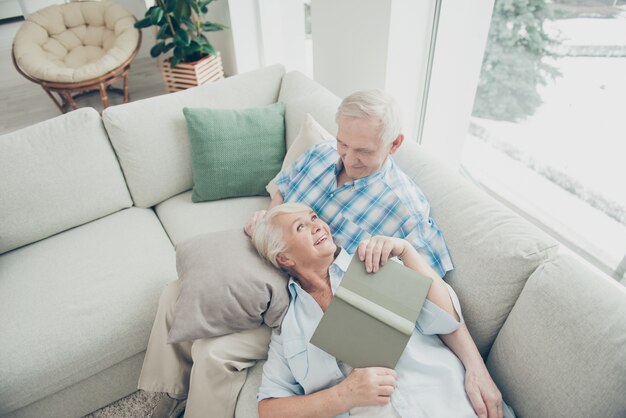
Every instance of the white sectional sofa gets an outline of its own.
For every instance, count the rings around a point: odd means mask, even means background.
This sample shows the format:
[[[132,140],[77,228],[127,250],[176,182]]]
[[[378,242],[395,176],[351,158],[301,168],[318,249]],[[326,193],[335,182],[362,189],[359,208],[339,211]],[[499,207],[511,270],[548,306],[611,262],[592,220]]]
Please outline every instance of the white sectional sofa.
[[[298,72],[286,73],[282,66],[273,66],[195,89],[108,108],[101,117],[94,109],[80,109],[0,138],[0,417],[79,417],[134,392],[159,296],[164,284],[176,279],[174,245],[196,234],[241,226],[251,213],[268,205],[267,197],[248,197],[193,204],[191,200],[192,177],[190,147],[182,107],[247,108],[282,101],[286,104],[286,140],[289,147],[307,113],[311,113],[329,132],[337,132],[333,116],[340,99]],[[626,291],[622,286],[594,275],[573,259],[558,254],[558,243],[451,171],[417,145],[406,142],[395,159],[418,184],[431,202],[432,212],[447,241],[456,269],[445,277],[459,295],[470,330],[507,402],[523,417],[626,417]],[[256,417],[255,395],[262,365],[258,363],[249,374],[237,406],[237,418]]]

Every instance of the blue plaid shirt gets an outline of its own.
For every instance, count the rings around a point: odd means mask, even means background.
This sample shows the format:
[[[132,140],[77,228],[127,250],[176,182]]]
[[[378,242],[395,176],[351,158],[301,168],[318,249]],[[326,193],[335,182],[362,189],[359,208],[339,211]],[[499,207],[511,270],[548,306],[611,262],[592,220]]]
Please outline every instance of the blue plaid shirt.
[[[442,277],[453,267],[443,236],[434,222],[429,216],[430,206],[424,195],[414,182],[399,169],[392,158],[388,158],[384,166],[372,175],[346,183],[337,188],[337,177],[343,167],[334,141],[327,141],[312,148],[289,167],[281,171],[275,180],[285,202],[300,202],[308,205],[329,225],[336,243],[346,249],[348,253],[353,254],[362,240],[375,235],[392,236],[407,239],[426,258],[437,273]]]

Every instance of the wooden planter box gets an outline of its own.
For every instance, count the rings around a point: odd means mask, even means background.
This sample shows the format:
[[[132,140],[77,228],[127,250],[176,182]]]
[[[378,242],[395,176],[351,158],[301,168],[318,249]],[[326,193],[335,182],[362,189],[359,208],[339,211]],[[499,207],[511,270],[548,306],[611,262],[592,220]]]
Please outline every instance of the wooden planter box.
[[[160,61],[160,66],[163,76],[167,93],[179,91],[211,82],[217,80],[222,79],[224,74],[221,59],[220,52],[215,56],[211,55],[192,63],[179,63],[173,68],[170,66],[169,59]]]

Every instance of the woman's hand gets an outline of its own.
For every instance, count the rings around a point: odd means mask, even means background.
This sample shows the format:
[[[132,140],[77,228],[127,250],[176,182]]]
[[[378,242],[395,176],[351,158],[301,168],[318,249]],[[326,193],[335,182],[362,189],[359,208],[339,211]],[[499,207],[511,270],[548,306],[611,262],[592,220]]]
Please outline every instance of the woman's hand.
[[[374,236],[360,242],[357,251],[360,260],[365,262],[366,272],[377,272],[380,266],[385,265],[390,257],[402,256],[407,249],[412,247],[406,240],[398,238],[382,236]]]
[[[253,236],[256,225],[260,219],[261,220],[264,217],[267,211],[265,210],[259,210],[261,211],[256,211],[253,215],[247,222],[244,227],[244,231],[249,237]]]
[[[389,404],[391,394],[395,391],[397,375],[396,370],[380,367],[369,367],[367,368],[359,368],[353,369],[346,379],[341,382],[337,387],[340,391],[340,395],[341,399],[345,400],[347,409],[350,409],[357,406],[377,406]]]

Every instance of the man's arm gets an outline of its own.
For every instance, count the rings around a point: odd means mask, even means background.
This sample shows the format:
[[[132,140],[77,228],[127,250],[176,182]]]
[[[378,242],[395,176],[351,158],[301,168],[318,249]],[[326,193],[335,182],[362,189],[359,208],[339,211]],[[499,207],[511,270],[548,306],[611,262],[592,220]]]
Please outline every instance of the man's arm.
[[[476,413],[480,418],[499,418],[503,417],[502,403],[502,396],[495,383],[492,379],[476,346],[464,322],[456,331],[446,335],[439,335],[440,339],[448,346],[461,361],[466,369],[465,384],[465,388],[469,398]]]
[[[482,418],[499,418],[503,417],[502,406],[502,395],[493,381],[475,344],[465,324],[463,322],[457,330],[449,334],[439,335],[440,338],[462,362],[466,370],[465,387],[468,396],[477,415]],[[417,252],[413,246],[403,239],[382,237],[372,237],[361,244],[358,249],[359,256],[364,262],[368,271],[377,271],[380,264],[386,263],[389,256],[399,255],[406,266],[422,273],[432,278],[435,284],[439,284],[442,280],[430,265]],[[457,316],[447,291],[441,286],[432,286],[427,297],[458,320]]]

